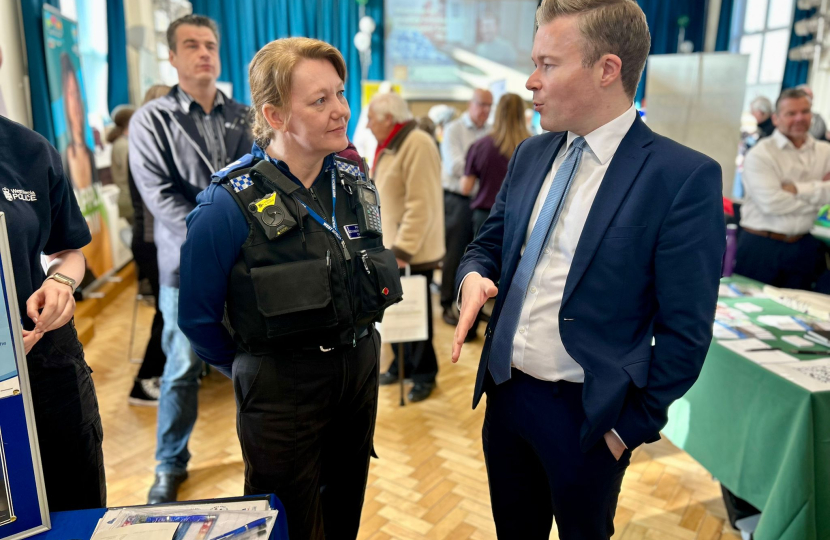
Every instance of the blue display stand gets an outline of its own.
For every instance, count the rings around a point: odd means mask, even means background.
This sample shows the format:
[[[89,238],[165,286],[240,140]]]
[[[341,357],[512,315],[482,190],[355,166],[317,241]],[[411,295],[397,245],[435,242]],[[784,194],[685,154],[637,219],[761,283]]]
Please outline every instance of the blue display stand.
[[[2,288],[0,311],[0,540],[15,540],[25,538],[47,529],[50,523],[43,480],[35,422],[23,344],[21,319],[13,275],[5,215],[0,212],[0,277]]]

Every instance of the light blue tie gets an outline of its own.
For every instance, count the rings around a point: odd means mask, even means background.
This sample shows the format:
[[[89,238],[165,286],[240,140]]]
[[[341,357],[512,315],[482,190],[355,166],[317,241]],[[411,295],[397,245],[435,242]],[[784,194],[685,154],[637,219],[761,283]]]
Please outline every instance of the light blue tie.
[[[578,137],[573,142],[566,158],[557,171],[508,290],[506,299],[496,324],[489,359],[489,370],[496,384],[500,384],[510,379],[513,343],[529,283],[539,260],[543,247],[547,245],[558,220],[573,179],[579,167],[586,142],[583,137]]]

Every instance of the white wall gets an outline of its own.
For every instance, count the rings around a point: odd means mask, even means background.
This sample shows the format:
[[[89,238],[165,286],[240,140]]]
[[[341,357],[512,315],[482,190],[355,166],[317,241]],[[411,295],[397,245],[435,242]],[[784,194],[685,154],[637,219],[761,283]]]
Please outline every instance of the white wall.
[[[32,128],[29,92],[29,83],[26,66],[25,45],[21,28],[21,22],[19,10],[19,2],[2,0],[0,4],[0,47],[3,59],[0,69],[0,89],[8,118]]]
[[[154,28],[154,13],[152,3],[148,1],[133,2],[124,2],[125,14],[125,21],[128,33],[128,46],[127,51],[128,61],[130,101],[137,106],[141,104],[146,90],[159,80],[158,67],[155,60],[156,48],[156,40]],[[140,51],[130,45],[130,36],[136,33],[143,36],[143,42]]]

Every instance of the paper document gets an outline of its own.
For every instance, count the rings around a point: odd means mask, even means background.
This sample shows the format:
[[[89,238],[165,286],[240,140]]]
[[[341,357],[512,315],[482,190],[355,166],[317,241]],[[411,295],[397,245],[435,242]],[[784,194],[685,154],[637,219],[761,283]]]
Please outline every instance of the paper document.
[[[777,374],[801,386],[811,392],[825,392],[830,391],[830,358],[824,358],[815,360],[786,363],[781,363],[766,365],[764,367]]]
[[[754,351],[754,349],[769,349],[770,345],[758,339],[750,338],[749,339],[726,341],[720,343],[720,345],[758,364],[775,363],[788,363],[798,360],[782,351],[778,350],[764,350]]]
[[[127,527],[97,532],[93,535],[91,540],[172,540],[179,526],[179,523],[146,523]]]
[[[763,325],[786,331],[799,331],[804,332],[806,329],[791,316],[767,315],[764,315],[757,317],[757,322]]]
[[[108,511],[99,523],[93,538],[97,540],[101,534],[123,531],[151,524],[172,525],[175,532],[172,540],[208,540],[236,530],[262,518],[267,518],[266,522],[258,528],[263,539],[268,537],[275,524],[278,511],[274,510],[262,511],[231,511],[214,508],[236,503],[207,504],[211,510],[202,505],[196,510],[181,510],[175,505],[156,505],[139,508],[131,507]],[[138,540],[143,537],[124,537],[124,540]],[[120,536],[104,539],[107,540],[121,540]],[[172,536],[167,536],[165,540],[170,540]]]
[[[713,326],[713,337],[718,340],[725,340],[738,339],[741,337],[737,330],[733,328],[727,324],[722,323],[716,320]]]
[[[753,337],[762,340],[774,340],[775,336],[770,331],[748,321],[734,323],[737,329],[748,337]]]
[[[718,291],[718,297],[727,298],[736,298],[742,295],[725,284],[720,284]]]
[[[375,325],[384,343],[397,343],[423,341],[428,339],[428,307],[427,284],[425,276],[415,275],[417,276],[405,276],[401,278],[403,297],[402,301],[387,308],[384,314],[382,323]]]
[[[782,340],[796,347],[804,349],[806,348],[810,348],[816,345],[816,344],[799,336],[793,335],[789,335],[787,336],[782,336]],[[830,352],[828,352],[829,357],[830,356]]]
[[[748,302],[738,302],[732,306],[746,313],[751,313],[762,312],[763,308],[755,304]]]

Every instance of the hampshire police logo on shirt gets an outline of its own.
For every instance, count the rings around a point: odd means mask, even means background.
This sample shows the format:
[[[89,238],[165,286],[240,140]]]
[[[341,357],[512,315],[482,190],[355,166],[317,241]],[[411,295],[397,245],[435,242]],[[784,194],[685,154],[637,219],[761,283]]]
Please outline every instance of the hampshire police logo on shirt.
[[[2,190],[4,196],[9,202],[13,202],[15,200],[20,200],[30,202],[37,202],[36,192],[30,190],[10,189],[6,187],[3,187]]]

